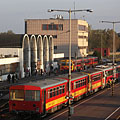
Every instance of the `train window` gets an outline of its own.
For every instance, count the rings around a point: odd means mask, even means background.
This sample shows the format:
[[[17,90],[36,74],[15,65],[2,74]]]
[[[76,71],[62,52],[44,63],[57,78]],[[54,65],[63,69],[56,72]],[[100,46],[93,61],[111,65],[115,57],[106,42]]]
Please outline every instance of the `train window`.
[[[61,62],[61,65],[64,66],[66,65],[66,62]]]
[[[80,82],[80,86],[82,86],[82,79]]]
[[[93,83],[94,82],[101,79],[100,75],[101,77],[101,74],[97,74],[99,75],[94,75],[92,78]]]
[[[63,85],[63,94],[65,91],[65,85]]]
[[[52,96],[52,89],[50,89],[50,99]]]
[[[114,75],[113,74],[113,70],[112,70],[108,71],[107,77],[108,76]]]
[[[57,87],[57,95],[59,95],[59,87]]]
[[[119,67],[115,70],[118,72],[120,72],[120,67]]]
[[[38,90],[26,90],[25,93],[25,101],[40,101],[40,91]]]
[[[62,86],[60,86],[60,94],[62,94]]]
[[[78,81],[78,87],[80,87],[80,81]]]
[[[54,88],[53,91],[53,96],[56,96],[56,88]]]
[[[10,100],[25,101],[24,100],[24,90],[11,90],[10,93]]]

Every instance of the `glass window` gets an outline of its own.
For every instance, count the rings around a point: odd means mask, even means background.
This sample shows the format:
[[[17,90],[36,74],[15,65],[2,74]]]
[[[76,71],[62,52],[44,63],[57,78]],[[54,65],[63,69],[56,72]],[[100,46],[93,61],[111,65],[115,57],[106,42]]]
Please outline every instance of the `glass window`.
[[[53,92],[53,96],[56,96],[56,89],[54,87]]]
[[[52,89],[50,89],[50,99],[52,96]]]
[[[59,87],[57,87],[57,95],[59,95]]]
[[[65,86],[63,84],[63,94],[65,91]]]
[[[40,101],[40,91],[38,90],[26,90],[25,95],[25,101]]]
[[[25,101],[24,100],[24,90],[11,90],[10,93],[10,100]]]
[[[60,94],[62,94],[62,86],[60,86]]]
[[[42,26],[42,30],[47,30],[47,24],[43,24]]]

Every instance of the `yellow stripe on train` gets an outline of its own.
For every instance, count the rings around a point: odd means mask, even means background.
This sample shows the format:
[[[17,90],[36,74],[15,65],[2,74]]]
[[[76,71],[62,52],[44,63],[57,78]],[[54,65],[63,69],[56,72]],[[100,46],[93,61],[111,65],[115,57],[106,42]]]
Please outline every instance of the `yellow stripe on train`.
[[[82,89],[77,91],[73,93],[72,94],[73,97],[75,97],[79,95],[81,95],[81,94],[86,92],[86,88],[84,88]]]
[[[53,100],[47,103],[46,104],[46,109],[47,109],[60,103],[65,101],[66,100],[64,95],[63,97]]]
[[[100,82],[98,83],[97,83],[93,85],[92,84],[92,89],[99,88],[97,87],[101,86],[101,82]]]

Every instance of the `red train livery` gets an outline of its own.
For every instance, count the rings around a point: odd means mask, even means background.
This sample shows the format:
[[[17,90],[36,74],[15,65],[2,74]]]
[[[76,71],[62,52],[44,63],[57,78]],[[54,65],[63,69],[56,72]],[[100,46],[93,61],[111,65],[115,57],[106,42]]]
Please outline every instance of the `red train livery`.
[[[85,58],[72,59],[71,62],[71,71],[79,71],[84,69],[87,68],[96,66],[98,63],[98,58],[96,57],[83,57]],[[63,71],[64,72],[69,70],[69,59],[64,59],[59,61],[61,62],[59,63],[60,65],[60,71]]]
[[[12,112],[21,113],[19,112],[37,113],[41,116],[47,113],[52,113],[57,110],[67,105],[68,101],[67,97],[68,95],[68,76],[66,73],[65,75],[61,75],[54,78],[51,78],[43,80],[36,81],[18,85],[11,86],[9,90],[9,111]],[[70,93],[73,99],[72,101],[76,101],[80,99],[84,96],[88,95],[97,91],[100,89],[102,89],[107,86],[109,78],[110,79],[112,79],[113,75],[113,69],[112,67],[106,67],[102,68],[101,66],[101,68],[91,69],[87,71],[82,72],[76,72],[72,73],[71,78],[71,84],[70,82],[71,88],[71,93]],[[119,65],[114,68],[114,70],[117,72],[114,74],[116,77],[116,79],[120,79],[120,65]]]

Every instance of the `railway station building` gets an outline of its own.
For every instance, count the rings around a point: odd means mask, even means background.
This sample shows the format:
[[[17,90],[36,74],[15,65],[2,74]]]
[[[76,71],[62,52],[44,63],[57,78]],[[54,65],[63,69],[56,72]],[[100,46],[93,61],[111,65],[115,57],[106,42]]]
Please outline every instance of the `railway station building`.
[[[1,56],[0,63],[0,76],[3,76],[4,74],[8,75],[7,74],[11,73],[11,70],[9,70],[7,71],[8,68],[6,67],[11,65],[8,64],[17,63],[19,64],[17,70],[19,71],[13,71],[19,73],[21,78],[25,77],[27,74],[27,76],[32,74],[36,72],[37,69],[37,72],[40,72],[41,69],[46,71],[50,69],[50,65],[54,60],[54,48],[53,37],[51,36],[43,35],[38,35],[18,34],[14,34],[10,35],[2,34],[4,35],[0,35],[0,58]],[[3,68],[4,65],[4,70],[2,70]],[[8,62],[12,61],[11,62],[11,63]],[[6,71],[8,72],[3,72]]]
[[[58,17],[55,19],[26,19],[25,22],[25,33],[28,34],[33,34],[38,35],[36,34],[48,35],[52,35],[54,39],[54,52],[57,53],[64,53],[64,56],[67,57],[68,57],[69,47],[69,19],[65,19]],[[83,57],[87,56],[88,40],[88,23],[85,21],[84,20],[72,19],[71,22],[71,42],[72,54],[71,52],[72,57]]]

